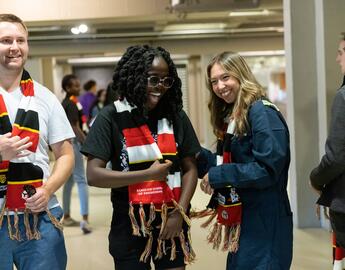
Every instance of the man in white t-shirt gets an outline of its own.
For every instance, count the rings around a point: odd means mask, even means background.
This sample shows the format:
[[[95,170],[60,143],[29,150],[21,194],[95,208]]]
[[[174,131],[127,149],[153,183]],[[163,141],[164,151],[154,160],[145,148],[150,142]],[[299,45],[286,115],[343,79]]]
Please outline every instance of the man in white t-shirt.
[[[18,269],[53,270],[66,269],[67,258],[64,239],[59,222],[63,212],[54,194],[64,183],[71,173],[74,162],[73,150],[70,140],[74,135],[62,106],[52,92],[32,79],[24,67],[28,54],[28,31],[22,20],[14,15],[10,14],[0,14],[0,179],[0,269],[5,270],[12,270],[14,264]],[[54,167],[51,174],[49,168],[49,145],[55,157]]]

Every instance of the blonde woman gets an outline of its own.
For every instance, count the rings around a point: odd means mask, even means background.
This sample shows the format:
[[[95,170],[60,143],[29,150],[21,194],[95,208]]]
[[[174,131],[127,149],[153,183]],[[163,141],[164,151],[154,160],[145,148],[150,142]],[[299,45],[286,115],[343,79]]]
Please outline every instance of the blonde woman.
[[[290,159],[288,127],[276,106],[267,100],[264,90],[255,78],[244,59],[236,53],[230,52],[223,52],[212,59],[207,68],[207,82],[210,95],[209,107],[211,114],[211,122],[214,132],[218,139],[217,156],[206,149],[202,150],[198,156],[198,169],[199,177],[203,178],[200,186],[205,193],[212,194],[220,207],[227,204],[233,207],[223,207],[224,211],[218,211],[218,224],[230,219],[229,227],[233,229],[224,229],[225,235],[224,249],[228,250],[227,269],[232,270],[267,269],[284,270],[290,268],[292,257],[292,215],[286,189]],[[224,193],[224,188],[228,188],[230,194]],[[233,216],[238,216],[235,220],[230,221]],[[231,198],[236,198],[233,204]]]

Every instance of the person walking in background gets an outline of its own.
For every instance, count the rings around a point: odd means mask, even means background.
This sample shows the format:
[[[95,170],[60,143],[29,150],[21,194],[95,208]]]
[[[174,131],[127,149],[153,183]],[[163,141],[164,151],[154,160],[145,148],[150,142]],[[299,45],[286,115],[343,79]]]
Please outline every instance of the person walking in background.
[[[345,248],[345,165],[344,167],[345,159],[345,86],[343,85],[337,92],[333,100],[331,115],[331,119],[329,132],[325,146],[325,152],[318,166],[311,171],[310,178],[310,183],[313,188],[320,196],[317,203],[324,206],[329,207],[329,214],[331,225],[336,237],[336,243],[343,248]],[[345,35],[339,43],[338,52],[336,59],[337,62],[340,66],[342,75],[345,75]]]
[[[0,266],[1,270],[12,270],[14,264],[18,270],[28,269],[43,270],[51,269],[58,270],[66,269],[67,257],[62,227],[59,221],[63,213],[54,193],[61,187],[70,175],[74,163],[73,150],[70,140],[74,134],[61,105],[56,97],[50,90],[33,80],[24,66],[27,60],[29,48],[28,43],[28,31],[22,20],[13,14],[0,14],[0,151],[1,155],[0,166]],[[55,157],[55,162],[51,174],[49,164],[49,145]]]
[[[88,118],[90,114],[90,110],[97,97],[96,98],[97,88],[97,84],[95,80],[88,80],[83,86],[85,93],[80,96],[79,101],[83,108],[83,116],[86,118],[82,120],[84,121],[82,122],[87,122],[91,119]]]
[[[119,98],[118,95],[117,90],[113,89],[113,83],[111,83],[113,82],[109,83],[106,89],[106,96],[105,100],[104,105],[105,106],[109,104],[113,104],[112,103]]]
[[[91,232],[88,219],[89,213],[89,200],[88,187],[85,175],[85,170],[83,161],[83,157],[80,152],[81,145],[85,142],[85,135],[82,129],[82,107],[78,101],[78,97],[80,92],[80,81],[74,74],[64,75],[62,82],[62,89],[66,92],[66,96],[62,102],[62,105],[66,113],[68,119],[76,136],[72,141],[75,158],[75,166],[72,174],[63,187],[63,207],[64,215],[63,222],[64,226],[76,226],[80,225],[81,230],[86,234]],[[80,224],[72,218],[70,214],[71,194],[74,183],[77,183],[80,206],[80,212],[82,216],[82,220]]]
[[[292,257],[292,216],[286,188],[288,179],[288,171],[290,162],[289,131],[284,119],[276,106],[267,100],[264,90],[255,78],[246,62],[239,54],[231,52],[224,52],[215,56],[207,66],[207,85],[210,92],[209,108],[211,113],[211,122],[214,133],[218,137],[217,153],[213,154],[204,147],[197,158],[199,176],[202,180],[200,186],[205,193],[213,195],[219,207],[229,204],[234,207],[224,207],[218,216],[218,222],[227,222],[228,229],[225,233],[224,249],[230,251],[227,260],[227,270],[264,269],[286,270],[290,269]],[[236,219],[230,219],[235,215]]]
[[[192,126],[186,114],[182,109],[182,100],[181,81],[177,74],[176,68],[168,52],[162,48],[156,48],[148,46],[133,46],[128,48],[116,67],[113,78],[113,88],[117,90],[120,98],[100,112],[92,126],[81,151],[88,156],[87,171],[89,185],[105,188],[111,188],[111,198],[113,205],[113,215],[109,237],[109,250],[114,259],[116,270],[139,269],[150,269],[150,262],[152,258],[157,269],[185,269],[185,263],[193,262],[195,255],[191,247],[189,228],[190,222],[188,216],[190,204],[197,182],[197,174],[195,156],[201,149]],[[108,160],[112,165],[112,170],[105,169]]]
[[[96,118],[96,117],[102,108],[104,107],[106,99],[106,95],[107,93],[105,89],[100,89],[97,93],[97,97],[93,104],[91,105],[90,110],[90,114],[88,118],[89,120],[89,126],[91,126],[94,121]]]

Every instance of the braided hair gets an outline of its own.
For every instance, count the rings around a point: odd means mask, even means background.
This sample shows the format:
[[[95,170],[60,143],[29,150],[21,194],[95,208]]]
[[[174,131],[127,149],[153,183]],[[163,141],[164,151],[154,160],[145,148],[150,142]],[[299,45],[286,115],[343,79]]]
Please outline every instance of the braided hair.
[[[113,77],[113,88],[119,95],[120,99],[126,98],[130,105],[135,105],[141,114],[144,112],[144,108],[147,98],[147,84],[148,72],[151,67],[155,57],[162,57],[168,65],[169,70],[169,74],[174,80],[172,87],[166,92],[153,111],[161,117],[166,117],[170,122],[178,112],[183,108],[182,100],[181,81],[177,73],[176,67],[171,58],[169,52],[160,47],[153,47],[146,45],[142,46],[138,45],[129,47],[116,66]]]

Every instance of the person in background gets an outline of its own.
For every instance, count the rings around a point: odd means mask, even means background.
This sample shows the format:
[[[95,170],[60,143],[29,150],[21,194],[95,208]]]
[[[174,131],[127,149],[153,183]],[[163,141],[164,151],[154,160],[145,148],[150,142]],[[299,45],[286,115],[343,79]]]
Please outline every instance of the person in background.
[[[218,137],[217,156],[204,147],[197,158],[199,176],[202,180],[200,186],[205,193],[214,195],[219,206],[229,203],[223,198],[235,198],[235,202],[231,206],[222,210],[218,220],[230,221],[234,213],[239,218],[228,224],[231,230],[226,233],[226,242],[225,249],[229,251],[227,259],[227,270],[262,269],[289,270],[292,259],[292,243],[293,235],[292,216],[287,191],[288,172],[290,161],[289,134],[288,128],[284,119],[276,106],[267,100],[264,90],[257,81],[248,65],[239,54],[232,52],[222,52],[214,57],[207,66],[207,84],[210,95],[209,107],[211,114],[211,122],[214,133]],[[227,189],[227,193],[222,194],[223,189]]]
[[[345,159],[345,86],[343,84],[334,97],[332,106],[329,132],[325,146],[325,152],[318,166],[311,171],[310,178],[310,183],[312,187],[320,196],[317,202],[319,204],[329,208],[329,215],[331,224],[336,240],[336,244],[345,249],[345,169],[344,165]],[[341,73],[345,76],[345,35],[339,43],[336,61],[340,65]]]
[[[86,118],[82,120],[84,121],[82,122],[87,122],[89,121],[90,109],[93,103],[95,102],[96,98],[97,88],[97,84],[95,80],[88,80],[83,86],[85,93],[80,96],[79,101],[82,106],[83,110],[83,116]]]
[[[58,270],[66,269],[67,257],[62,227],[59,221],[63,213],[54,193],[63,185],[71,173],[74,162],[73,149],[70,141],[74,134],[62,107],[55,95],[48,89],[31,78],[30,74],[24,67],[28,57],[28,31],[22,20],[13,14],[0,14],[0,143],[0,237],[0,269],[5,270],[12,270],[14,264],[18,270],[28,269],[43,270],[51,269]],[[49,146],[55,158],[54,165],[50,173],[49,154]]]
[[[89,185],[104,188],[111,188],[111,198],[113,205],[113,215],[109,237],[109,250],[114,259],[115,268],[119,270],[136,269],[150,269],[151,259],[157,269],[185,269],[185,263],[193,261],[195,255],[191,247],[188,216],[190,204],[197,182],[195,156],[201,149],[193,128],[186,114],[182,109],[182,100],[181,81],[177,74],[176,68],[168,52],[162,48],[156,48],[145,45],[129,47],[115,68],[113,79],[113,88],[117,90],[120,98],[100,112],[91,128],[81,152],[88,156],[87,171]],[[112,165],[112,170],[104,168],[109,160]]]
[[[92,231],[89,225],[88,216],[89,218],[89,200],[88,187],[85,175],[85,170],[83,161],[83,157],[80,152],[81,145],[85,142],[85,134],[82,129],[82,107],[78,101],[78,97],[80,92],[80,81],[74,74],[64,75],[62,82],[62,89],[66,92],[66,96],[62,102],[62,105],[66,113],[68,119],[76,136],[72,141],[75,158],[75,166],[72,174],[64,186],[63,191],[63,207],[64,213],[63,222],[64,226],[77,226],[79,225],[84,234],[90,233]],[[71,194],[74,183],[77,183],[80,206],[80,212],[82,216],[82,220],[80,223],[71,218],[70,214]]]
[[[96,118],[96,117],[102,108],[104,107],[106,99],[106,94],[107,94],[105,89],[100,89],[97,93],[97,97],[93,104],[91,105],[90,110],[90,114],[88,118],[89,120],[89,126],[91,126],[94,121]]]
[[[119,97],[116,89],[113,89],[113,84],[112,82],[108,84],[106,91],[106,96],[105,100],[104,105],[105,106],[109,104],[112,104],[116,99],[117,101]]]

